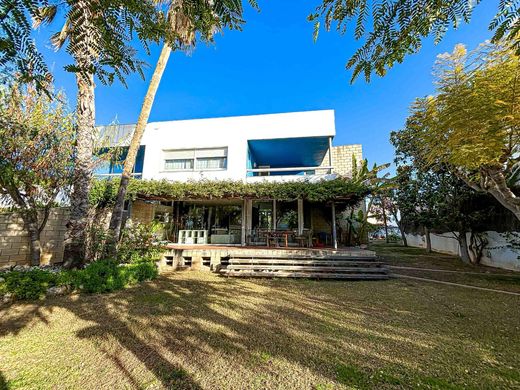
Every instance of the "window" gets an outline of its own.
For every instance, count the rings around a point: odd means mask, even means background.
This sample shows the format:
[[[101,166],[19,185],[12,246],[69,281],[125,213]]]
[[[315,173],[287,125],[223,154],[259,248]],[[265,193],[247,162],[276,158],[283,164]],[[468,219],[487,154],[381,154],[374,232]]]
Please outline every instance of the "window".
[[[225,169],[226,167],[226,162],[227,158],[225,157],[204,157],[200,158],[197,158],[197,169],[203,170],[214,169]]]
[[[194,163],[194,159],[166,159],[165,162],[165,169],[168,170],[193,170]]]
[[[195,149],[172,150],[164,151],[164,170],[171,171],[183,170],[187,171],[204,170],[222,170],[227,168],[227,147],[221,147],[219,148]]]

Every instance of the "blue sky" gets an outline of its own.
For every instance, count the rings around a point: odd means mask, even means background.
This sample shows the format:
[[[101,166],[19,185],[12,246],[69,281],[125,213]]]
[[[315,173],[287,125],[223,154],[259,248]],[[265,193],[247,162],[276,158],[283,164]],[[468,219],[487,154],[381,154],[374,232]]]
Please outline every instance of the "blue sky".
[[[313,25],[305,19],[319,1],[284,0],[280,1],[260,1],[261,12],[248,8],[245,14],[246,24],[242,32],[228,31],[217,37],[214,45],[201,44],[189,56],[179,52],[172,55],[157,95],[151,115],[150,121],[198,118],[326,109],[334,109],[336,113],[336,144],[361,143],[370,163],[392,162],[393,150],[389,142],[389,133],[402,127],[413,99],[433,92],[432,66],[438,54],[452,50],[455,44],[463,43],[472,48],[492,36],[487,27],[497,8],[498,1],[485,1],[476,8],[471,23],[449,33],[439,45],[435,46],[432,38],[426,40],[420,53],[406,58],[404,64],[397,64],[383,79],[375,76],[368,85],[361,77],[354,85],[349,84],[351,73],[344,68],[346,61],[358,45],[351,34],[340,36],[335,31],[321,33],[317,43],[312,40]],[[155,46],[150,57],[142,56],[151,66],[146,72],[146,82],[135,75],[128,78],[128,89],[118,84],[108,87],[98,84],[96,91],[96,112],[98,124],[107,124],[117,118],[120,123],[134,123],[137,119],[142,101],[159,49]],[[38,41],[54,73],[57,87],[64,88],[73,106],[76,92],[74,76],[63,71],[63,67],[71,61],[66,53],[54,53],[44,39],[48,32],[40,31]],[[51,29],[55,30],[60,27],[54,24]]]

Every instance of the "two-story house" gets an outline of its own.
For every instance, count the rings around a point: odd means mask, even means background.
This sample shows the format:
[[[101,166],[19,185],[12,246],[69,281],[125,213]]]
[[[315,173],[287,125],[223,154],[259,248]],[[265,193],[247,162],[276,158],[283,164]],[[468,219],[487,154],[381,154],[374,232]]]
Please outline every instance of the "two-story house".
[[[204,119],[153,122],[147,125],[136,161],[134,177],[149,180],[188,181],[211,180],[228,180],[250,182],[272,182],[306,180],[313,181],[334,179],[338,175],[347,176],[351,175],[353,158],[360,162],[362,158],[361,145],[334,146],[333,141],[336,134],[333,110],[314,111]],[[308,234],[314,245],[336,245],[335,219],[331,217],[329,205],[310,204],[301,199],[288,200],[266,199],[224,199],[204,200],[188,199],[157,200],[142,198],[128,206],[128,217],[145,223],[155,219],[165,222],[168,227],[165,233],[168,239],[179,244],[269,244],[269,232],[277,231],[286,232],[279,236],[284,245],[296,244],[296,237]],[[96,168],[97,177],[112,177],[121,173],[122,167],[116,160]],[[114,143],[127,139],[134,129],[132,125],[111,127],[117,132]],[[294,230],[294,236],[287,234]],[[110,131],[109,126],[102,131]]]

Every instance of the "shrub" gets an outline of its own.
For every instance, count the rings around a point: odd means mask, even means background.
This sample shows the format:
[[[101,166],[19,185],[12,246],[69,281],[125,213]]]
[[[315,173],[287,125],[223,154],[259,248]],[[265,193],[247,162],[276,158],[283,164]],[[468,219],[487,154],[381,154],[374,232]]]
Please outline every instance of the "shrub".
[[[47,271],[38,269],[32,269],[25,271],[15,271],[4,273],[1,277],[5,280],[0,285],[0,293],[4,294],[9,293],[13,294],[16,299],[38,299],[44,297],[48,287],[56,286],[59,281],[58,274]]]
[[[91,293],[98,293],[109,292],[121,289],[128,285],[134,284],[140,282],[154,279],[159,274],[156,266],[153,262],[147,261],[142,261],[127,265],[122,265],[114,260],[100,260],[89,264],[84,270],[75,271],[71,279],[74,286],[84,292]]]
[[[127,278],[118,263],[114,260],[99,260],[89,264],[82,270],[77,271],[73,273],[72,280],[74,287],[78,288],[85,292],[92,293],[98,293],[109,292],[121,289],[127,285]]]
[[[134,277],[137,282],[141,282],[155,279],[158,275],[158,270],[156,266],[153,262],[147,261],[142,261],[137,263],[128,265],[127,268],[130,274]]]
[[[160,245],[156,243],[157,239],[156,235],[163,226],[157,222],[153,222],[149,224],[132,223],[123,230],[117,253],[117,257],[120,262],[127,263],[132,263],[144,261],[157,261],[162,253],[164,248]]]

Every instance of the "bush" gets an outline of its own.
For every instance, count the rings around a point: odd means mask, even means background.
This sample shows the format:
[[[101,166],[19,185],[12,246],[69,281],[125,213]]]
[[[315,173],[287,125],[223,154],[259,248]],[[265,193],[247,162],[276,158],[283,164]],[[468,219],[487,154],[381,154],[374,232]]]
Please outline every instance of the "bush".
[[[123,230],[120,242],[118,246],[117,255],[118,260],[123,263],[132,263],[144,261],[157,261],[160,257],[164,249],[162,246],[156,243],[157,239],[156,235],[163,226],[157,222],[153,222],[149,224],[132,223]]]
[[[115,260],[100,260],[90,264],[83,270],[76,271],[72,279],[74,286],[84,292],[91,293],[97,293],[110,292],[124,288],[126,286],[140,282],[153,279],[157,277],[158,273],[157,267],[153,262],[147,261],[142,261],[127,265],[118,264]]]
[[[27,271],[13,271],[2,274],[3,281],[0,285],[0,293],[2,294],[11,293],[17,299],[38,299],[44,297],[47,290],[47,288],[55,286],[59,283],[59,278],[58,274],[43,270],[37,269],[32,269]]]
[[[128,272],[134,277],[137,282],[141,282],[155,279],[158,275],[158,270],[156,266],[153,262],[147,261],[142,261],[137,263],[128,265],[127,268]]]
[[[89,293],[98,293],[109,292],[121,289],[126,286],[127,282],[125,275],[118,263],[113,260],[100,260],[89,264],[83,269],[73,273],[72,282],[74,287]]]

